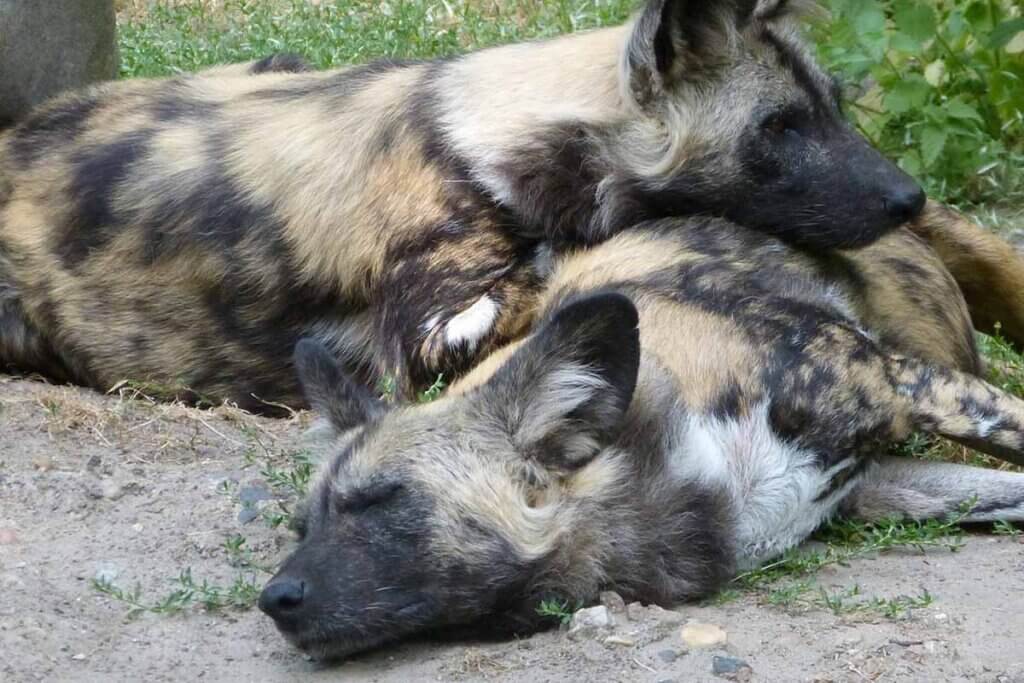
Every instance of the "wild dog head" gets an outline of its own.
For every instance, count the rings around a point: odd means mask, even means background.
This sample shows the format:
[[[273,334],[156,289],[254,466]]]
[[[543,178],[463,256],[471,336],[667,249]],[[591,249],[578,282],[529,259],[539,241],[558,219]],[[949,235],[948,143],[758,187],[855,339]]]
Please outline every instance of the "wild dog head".
[[[613,439],[624,417],[636,381],[639,347],[635,308],[622,296],[613,296],[564,309],[484,385],[469,394],[389,411],[342,372],[324,348],[310,341],[299,342],[295,364],[312,403],[343,435],[298,518],[299,546],[261,593],[260,606],[295,645],[320,656],[337,657],[418,632],[469,623],[487,616],[502,616],[515,631],[538,619],[529,597],[543,585],[547,591],[575,594],[583,584],[600,580],[581,566],[556,576],[546,572],[573,540],[565,533],[587,502],[570,498],[612,494],[619,481],[573,482]],[[574,485],[596,491],[571,491]]]
[[[641,203],[669,215],[712,213],[813,249],[862,246],[921,213],[926,197],[916,182],[872,148],[844,119],[839,83],[818,67],[801,39],[798,23],[802,0],[650,0],[635,23],[622,58],[620,84],[625,98],[640,114],[619,140],[619,157],[635,176]]]
[[[318,657],[335,658],[417,633],[480,623],[500,633],[532,631],[543,623],[536,607],[547,597],[573,602],[591,599],[618,574],[623,593],[666,598],[684,594],[715,572],[704,563],[706,553],[662,526],[656,532],[673,547],[700,557],[680,581],[651,577],[665,567],[664,557],[645,557],[640,547],[664,549],[666,543],[643,543],[652,525],[634,485],[629,459],[612,446],[622,430],[637,379],[639,348],[636,310],[625,296],[607,293],[566,306],[478,387],[425,405],[384,410],[379,403],[342,374],[323,348],[306,341],[297,346],[296,363],[312,402],[343,434],[298,517],[299,545],[261,594],[260,605],[290,641]],[[654,506],[707,505],[708,500],[666,492],[672,499],[651,502]],[[687,525],[700,516],[687,513]]]

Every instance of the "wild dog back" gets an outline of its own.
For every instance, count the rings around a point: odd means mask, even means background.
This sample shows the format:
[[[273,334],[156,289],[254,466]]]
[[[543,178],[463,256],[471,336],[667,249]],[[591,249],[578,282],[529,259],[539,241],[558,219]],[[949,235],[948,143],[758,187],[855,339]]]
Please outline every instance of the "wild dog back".
[[[317,337],[369,385],[392,374],[405,394],[445,373],[451,378],[527,326],[537,284],[532,261],[542,239],[558,246],[595,243],[645,218],[696,212],[722,214],[820,250],[868,243],[919,212],[924,197],[917,185],[849,129],[840,111],[834,82],[810,60],[798,36],[796,2],[650,0],[633,23],[539,43],[506,46],[431,63],[379,62],[326,73],[310,73],[288,58],[214,70],[206,75],[108,85],[54,102],[0,138],[0,362],[70,377],[105,388],[125,378],[183,387],[257,408],[262,400],[298,400],[288,355],[299,336]]]

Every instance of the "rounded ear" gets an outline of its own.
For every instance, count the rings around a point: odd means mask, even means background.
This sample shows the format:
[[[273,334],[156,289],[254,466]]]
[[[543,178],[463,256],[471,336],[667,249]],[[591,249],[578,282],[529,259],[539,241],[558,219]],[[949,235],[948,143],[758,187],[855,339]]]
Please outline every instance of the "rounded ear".
[[[635,389],[639,367],[640,349],[637,309],[627,297],[618,293],[602,293],[578,299],[563,307],[528,340],[491,379],[486,386],[488,404],[508,429],[516,448],[522,455],[555,469],[573,470],[587,463],[618,436]]]
[[[627,47],[626,66],[629,89],[637,103],[642,106],[650,104],[679,81],[690,79],[700,80],[707,69],[722,63],[727,57],[735,35],[749,20],[756,4],[754,0],[650,0],[636,21]]]
[[[312,408],[328,419],[332,427],[339,433],[376,419],[385,412],[385,405],[364,387],[349,377],[323,344],[310,338],[300,339],[295,348],[293,361],[305,394]]]

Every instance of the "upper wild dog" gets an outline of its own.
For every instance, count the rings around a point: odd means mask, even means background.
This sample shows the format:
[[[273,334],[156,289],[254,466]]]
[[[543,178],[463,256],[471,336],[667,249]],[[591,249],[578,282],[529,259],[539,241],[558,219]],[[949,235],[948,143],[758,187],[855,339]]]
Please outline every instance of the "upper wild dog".
[[[737,571],[761,563],[800,542],[839,508],[864,517],[946,517],[972,501],[967,521],[1024,520],[1024,474],[881,456],[914,429],[940,434],[1024,465],[1024,403],[971,376],[977,362],[963,300],[937,260],[923,256],[908,233],[894,233],[876,255],[857,254],[834,265],[718,219],[652,222],[561,260],[552,275],[533,334],[490,356],[433,404],[389,409],[350,378],[317,341],[299,342],[295,361],[312,403],[332,421],[339,438],[296,518],[300,544],[260,595],[260,606],[293,644],[320,657],[342,656],[415,633],[469,624],[523,633],[541,624],[537,608],[544,598],[585,605],[610,588],[628,599],[663,604],[710,593]],[[917,323],[920,333],[945,340],[949,359],[928,364],[905,356],[917,342],[885,342],[873,324]],[[857,276],[866,264],[883,285],[867,291]]]
[[[596,243],[644,219],[696,213],[715,214],[817,251],[864,245],[919,214],[925,199],[918,185],[869,146],[842,118],[838,85],[812,61],[798,34],[797,2],[783,0],[650,0],[628,25],[429,62],[380,62],[322,73],[308,72],[300,61],[284,56],[189,77],[109,83],[50,103],[0,136],[0,364],[106,388],[127,377],[257,408],[265,402],[301,403],[289,358],[297,338],[318,338],[368,385],[392,374],[405,394],[445,373],[450,377],[529,326],[538,287],[537,262],[552,248]]]

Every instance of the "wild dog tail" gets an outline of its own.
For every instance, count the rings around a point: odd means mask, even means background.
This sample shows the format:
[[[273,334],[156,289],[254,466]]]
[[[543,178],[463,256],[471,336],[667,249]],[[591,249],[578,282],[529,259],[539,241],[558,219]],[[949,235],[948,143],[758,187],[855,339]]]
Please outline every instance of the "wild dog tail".
[[[937,434],[1016,465],[1024,466],[1024,401],[1009,394],[974,376],[908,359],[893,359],[890,369],[897,393],[909,401],[911,421],[918,429]]]
[[[1024,522],[1024,473],[997,470],[954,463],[929,461],[905,457],[883,457],[874,460],[843,504],[843,513],[869,520],[898,517],[922,520],[955,517],[967,522],[988,522],[997,521]],[[1006,393],[974,376],[910,359],[892,359],[889,365],[890,378],[897,393],[906,403],[911,423],[920,430],[937,434],[1017,465],[1024,465],[1024,401]]]

